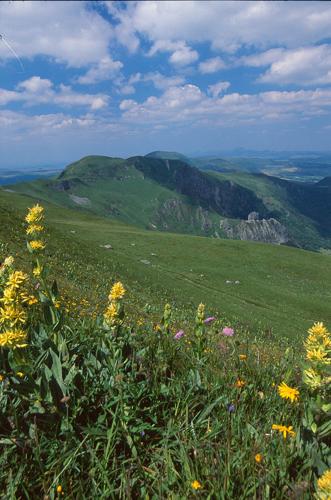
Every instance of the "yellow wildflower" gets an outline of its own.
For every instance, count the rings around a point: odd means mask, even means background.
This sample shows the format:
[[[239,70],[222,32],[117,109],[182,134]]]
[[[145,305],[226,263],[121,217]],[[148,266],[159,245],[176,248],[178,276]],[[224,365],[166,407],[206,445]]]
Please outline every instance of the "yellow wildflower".
[[[317,488],[316,498],[319,500],[330,500],[331,498],[331,469],[329,469],[318,479],[317,483],[318,489]]]
[[[0,324],[5,322],[8,321],[11,327],[15,326],[17,323],[22,322],[20,323],[25,323],[27,319],[27,313],[20,307],[18,307],[14,305],[6,305],[5,307],[0,309]]]
[[[23,304],[33,305],[38,302],[37,298],[35,296],[27,294],[26,292],[22,292],[20,295],[20,298]]]
[[[36,277],[40,277],[40,276],[42,272],[42,267],[41,267],[37,265],[37,266],[33,268],[33,272],[32,270],[34,276]]]
[[[292,436],[294,437],[296,434],[293,430],[293,426],[289,426],[287,427],[282,425],[274,424],[273,423],[272,428],[273,430],[277,430],[281,433],[283,434],[283,438],[286,439],[287,437],[287,435]]]
[[[319,346],[318,348],[307,350],[306,359],[313,362],[319,362],[325,364],[331,364],[331,358],[328,358],[328,353],[324,346]]]
[[[105,321],[110,324],[113,324],[115,321],[118,315],[117,305],[114,303],[110,303],[107,308],[104,314]]]
[[[30,247],[34,250],[38,251],[39,250],[43,250],[45,247],[46,246],[44,242],[40,240],[33,240],[29,242]]]
[[[31,208],[28,209],[28,213],[25,219],[27,223],[32,224],[38,223],[42,221],[43,217],[44,208],[38,204],[37,204]]]
[[[328,334],[328,330],[327,329],[322,322],[316,322],[308,331],[309,335],[317,337],[323,337]]]
[[[63,496],[64,494],[63,489],[61,485],[58,485],[56,489],[56,491],[57,493],[62,495]]]
[[[2,333],[0,333],[0,347],[13,348],[13,349],[18,348],[22,348],[27,346],[27,333],[22,330],[9,330]]]
[[[17,373],[16,371],[16,375],[20,378],[23,378],[24,377],[24,373],[19,371]]]
[[[6,287],[3,292],[3,296],[0,300],[2,302],[7,305],[12,303],[15,301],[16,297],[16,292],[15,288],[11,287]]]
[[[263,459],[263,456],[259,453],[255,455],[255,460],[257,463],[261,463]]]
[[[199,481],[195,480],[191,483],[192,488],[195,490],[201,489],[202,487],[201,483]]]
[[[116,300],[121,299],[124,295],[126,291],[124,287],[121,282],[118,282],[113,285],[109,296],[109,300]]]
[[[197,310],[197,318],[199,321],[203,321],[205,317],[205,305],[202,303],[200,303]]]
[[[28,226],[26,230],[26,233],[29,235],[36,233],[38,233],[44,231],[44,226],[36,224],[31,224],[33,225]]]
[[[285,399],[289,399],[292,402],[298,401],[299,393],[299,392],[296,388],[292,388],[288,386],[285,382],[282,382],[278,387],[278,391],[280,396]]]
[[[28,276],[24,273],[21,271],[13,271],[9,276],[6,285],[14,288],[18,288],[27,280]]]
[[[247,383],[243,380],[239,379],[235,382],[235,385],[237,388],[241,388],[245,386],[246,384]]]
[[[10,256],[6,258],[5,259],[3,263],[3,266],[6,267],[10,267],[12,266],[14,262],[14,258],[11,256]]]
[[[3,382],[5,378],[1,373],[0,376],[0,382]]]
[[[241,361],[242,361],[247,359],[247,355],[241,354],[240,353],[239,358]]]

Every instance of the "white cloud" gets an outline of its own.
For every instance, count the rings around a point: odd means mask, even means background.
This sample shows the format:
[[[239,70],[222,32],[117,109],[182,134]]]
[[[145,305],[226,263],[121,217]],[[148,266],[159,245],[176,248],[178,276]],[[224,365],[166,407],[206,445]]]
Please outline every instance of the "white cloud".
[[[139,103],[132,99],[122,101],[120,108],[123,113],[123,119],[129,123],[142,123],[146,125],[165,124],[169,125],[179,123],[189,126],[197,126],[201,120],[214,126],[235,125],[242,123],[265,120],[269,121],[295,119],[316,116],[330,112],[331,102],[331,89],[304,90],[287,92],[281,92],[275,91],[256,94],[244,94],[234,93],[221,96],[216,91],[209,96],[204,93],[195,85],[188,84],[183,86],[169,88],[159,97],[151,96],[143,102]],[[228,82],[218,82],[224,88]]]
[[[167,76],[158,72],[152,72],[144,74],[139,72],[130,76],[126,82],[123,78],[119,78],[115,83],[119,88],[119,92],[124,95],[134,94],[136,91],[135,85],[138,83],[152,82],[155,88],[159,90],[164,90],[176,86],[181,85],[185,82],[185,78],[179,75]]]
[[[72,107],[76,106],[89,107],[93,110],[97,110],[106,107],[108,103],[109,97],[104,94],[92,94],[80,93],[73,91],[71,87],[61,84],[58,89],[54,89],[52,82],[47,79],[43,79],[38,76],[34,76],[29,79],[19,83],[16,91],[12,91],[0,88],[0,105],[6,105],[12,102],[22,102],[27,106],[32,106],[41,104],[54,105],[65,107]]]
[[[166,76],[158,72],[153,72],[155,73],[149,73],[145,74],[142,78],[143,81],[151,81],[155,87],[156,88],[160,90],[164,90],[170,87],[177,86],[182,84],[185,82],[185,78],[181,76],[175,75],[177,76]]]
[[[185,47],[175,50],[171,56],[170,55],[169,62],[172,64],[180,66],[184,66],[192,63],[198,60],[199,56],[198,52],[190,48],[185,46]]]
[[[31,78],[19,83],[17,87],[18,89],[22,89],[28,92],[35,93],[37,93],[42,92],[42,93],[46,92],[51,88],[53,84],[52,83],[49,79],[42,79],[41,77],[37,76],[36,76],[31,77]]]
[[[226,65],[220,57],[214,57],[216,58],[211,58],[204,61],[199,64],[199,71],[204,74],[214,73],[220,70],[225,68]]]
[[[192,63],[196,62],[198,60],[199,56],[198,52],[194,50],[186,44],[186,42],[182,40],[173,41],[165,39],[162,39],[155,42],[150,49],[147,54],[149,57],[153,56],[159,52],[172,52],[169,61],[171,64],[179,66],[185,66]]]
[[[209,85],[208,88],[208,93],[213,97],[218,97],[218,96],[229,88],[231,84],[227,81],[221,81],[217,83],[212,85]]]
[[[110,24],[94,11],[87,8],[87,3],[73,1],[59,2],[51,1],[47,2],[39,1],[18,1],[16,2],[0,2],[0,8],[1,28],[4,32],[6,39],[21,58],[27,57],[31,58],[38,55],[45,55],[73,67],[80,67],[90,63],[98,62],[103,57],[107,57],[109,41],[113,35],[113,30]],[[5,44],[0,43],[0,59],[9,59],[15,57]]]
[[[98,63],[88,70],[86,74],[78,78],[78,83],[83,84],[92,84],[112,79],[123,67],[123,63],[119,61],[114,61],[111,57],[107,56],[102,58]]]
[[[294,83],[303,85],[320,84],[331,84],[331,46],[324,44],[319,46],[305,47],[292,50],[284,50],[273,54],[274,59],[270,67],[259,79],[260,82],[267,83],[272,83],[285,84]]]
[[[135,43],[135,49],[138,45],[138,36],[150,41],[155,46],[158,42],[166,40],[170,43],[184,40],[188,43],[209,42],[214,49],[231,53],[243,46],[265,48],[281,45],[292,48],[299,45],[315,43],[330,36],[331,18],[331,4],[327,2],[274,2],[252,1],[242,2],[224,1],[220,2],[210,1],[187,1],[183,2],[165,1],[145,1],[143,2],[129,2],[124,9],[121,2],[111,3],[112,12],[117,12],[117,16],[120,21],[118,32],[122,24],[125,35],[122,39],[123,43],[132,47],[132,39]]]

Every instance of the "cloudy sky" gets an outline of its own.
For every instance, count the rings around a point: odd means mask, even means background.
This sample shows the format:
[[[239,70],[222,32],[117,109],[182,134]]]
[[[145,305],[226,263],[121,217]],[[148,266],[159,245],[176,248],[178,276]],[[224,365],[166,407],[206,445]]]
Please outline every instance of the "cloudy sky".
[[[242,148],[284,150],[331,150],[331,2],[222,2],[212,1],[75,2],[1,1],[0,9],[0,167],[66,163],[88,154],[98,154],[128,156],[158,149],[176,150],[188,154]]]

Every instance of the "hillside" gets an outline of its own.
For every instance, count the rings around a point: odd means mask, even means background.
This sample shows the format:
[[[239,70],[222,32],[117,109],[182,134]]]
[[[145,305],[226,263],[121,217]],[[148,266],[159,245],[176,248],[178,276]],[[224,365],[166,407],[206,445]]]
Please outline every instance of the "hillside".
[[[69,207],[82,209],[94,214],[113,218],[142,228],[207,236],[226,237],[287,244],[304,248],[317,250],[331,247],[331,200],[329,188],[321,184],[292,182],[264,175],[239,172],[205,172],[179,159],[165,159],[160,156],[182,156],[175,153],[156,152],[144,157],[139,156],[126,159],[94,156],[84,158],[70,165],[56,178],[13,185],[10,189]],[[247,224],[248,215],[255,211],[264,222]]]
[[[227,180],[220,181],[181,161],[144,157],[132,157],[127,160],[97,156],[84,158],[68,166],[57,179],[43,180],[12,186],[13,190],[31,195],[69,207],[79,207],[99,215],[117,218],[122,221],[145,228],[206,235],[213,235],[219,228],[219,216],[246,217],[250,211],[257,210],[263,214],[269,214],[263,204],[251,191]]]
[[[47,250],[54,275],[58,277],[63,289],[73,290],[73,294],[100,304],[107,293],[109,282],[120,277],[126,284],[132,298],[131,308],[142,311],[147,302],[158,310],[168,300],[180,309],[192,310],[203,300],[217,314],[248,325],[257,333],[261,330],[273,332],[277,337],[300,334],[313,322],[318,320],[330,322],[331,274],[330,257],[284,246],[280,247],[265,244],[204,238],[193,236],[147,231],[112,220],[93,216],[83,211],[68,209],[47,203],[46,210],[51,243]],[[18,253],[18,263],[24,264],[26,257],[22,251],[24,236],[21,231],[22,213],[34,202],[31,198],[0,190],[0,238],[2,253]]]
[[[277,218],[287,229],[293,244],[305,248],[318,249],[323,247],[330,248],[331,244],[331,187],[328,183],[327,178],[317,183],[308,183],[288,181],[263,174],[251,174],[240,172],[219,173],[209,172],[218,179],[235,182],[253,191],[263,202],[269,211],[277,214]]]

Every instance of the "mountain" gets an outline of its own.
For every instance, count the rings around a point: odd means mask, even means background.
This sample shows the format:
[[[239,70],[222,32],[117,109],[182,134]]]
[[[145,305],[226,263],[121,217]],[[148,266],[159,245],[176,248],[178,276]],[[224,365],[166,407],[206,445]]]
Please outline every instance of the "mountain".
[[[99,215],[114,217],[140,227],[197,234],[212,235],[219,227],[220,216],[235,218],[246,218],[251,211],[258,211],[267,217],[270,213],[252,191],[231,181],[217,179],[179,160],[166,160],[150,157],[134,157],[127,159],[94,156],[90,156],[71,164],[56,178],[12,186],[17,191],[22,192],[69,207],[79,207]]]
[[[146,158],[155,158],[167,160],[179,160],[189,164],[193,164],[192,160],[188,157],[182,154],[177,152],[161,151],[155,151],[145,155]]]
[[[143,228],[200,235],[244,239],[291,245],[310,249],[331,248],[331,200],[329,188],[321,183],[297,183],[265,175],[226,170],[222,173],[214,171],[204,171],[180,159],[161,158],[160,156],[183,156],[176,153],[155,152],[145,156],[137,156],[126,159],[103,156],[88,156],[67,166],[58,177],[14,185],[10,189],[61,205],[116,219]],[[253,212],[259,214],[254,220],[248,216]]]

